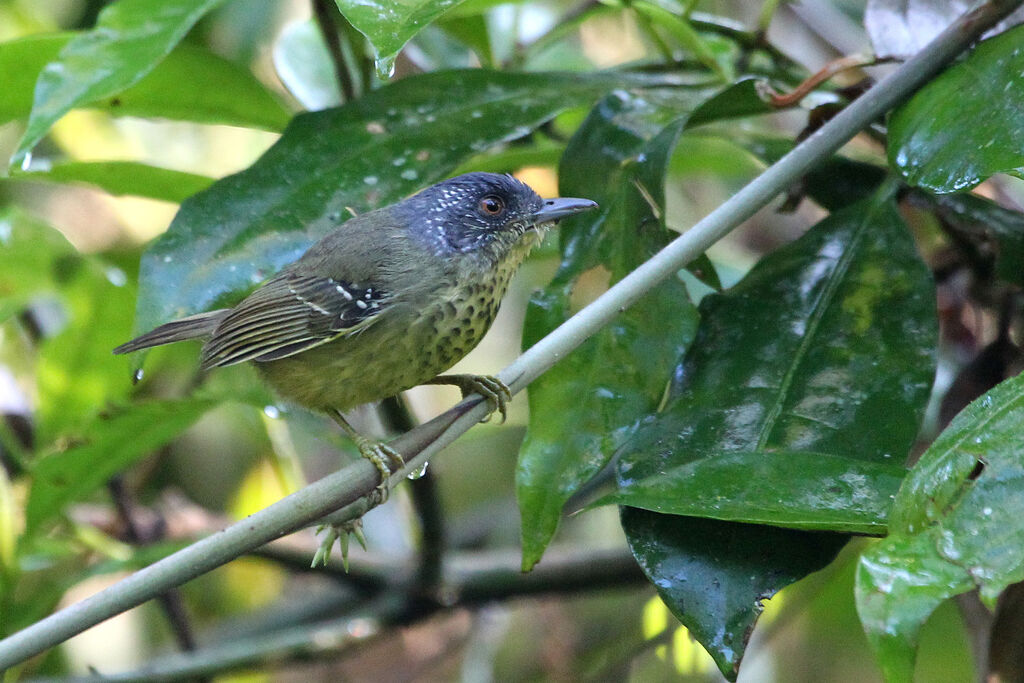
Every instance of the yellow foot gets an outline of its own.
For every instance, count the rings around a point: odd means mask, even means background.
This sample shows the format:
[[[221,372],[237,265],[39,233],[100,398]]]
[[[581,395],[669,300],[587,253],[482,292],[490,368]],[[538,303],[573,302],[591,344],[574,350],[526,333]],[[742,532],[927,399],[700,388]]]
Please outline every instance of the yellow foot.
[[[460,389],[463,398],[475,393],[482,395],[488,402],[489,411],[487,416],[480,421],[487,422],[495,412],[500,413],[502,424],[507,420],[507,405],[512,397],[510,390],[507,385],[495,376],[485,375],[457,374],[459,375],[441,375],[428,382],[434,384],[448,384],[456,386]]]
[[[322,525],[317,528],[316,534],[326,531],[325,536],[321,539],[321,543],[311,563],[311,567],[315,569],[318,565],[326,567],[335,541],[339,541],[342,555],[343,570],[347,573],[349,568],[348,555],[350,536],[354,536],[362,548],[366,551],[366,544],[365,537],[362,531],[362,522],[360,518],[340,525]]]

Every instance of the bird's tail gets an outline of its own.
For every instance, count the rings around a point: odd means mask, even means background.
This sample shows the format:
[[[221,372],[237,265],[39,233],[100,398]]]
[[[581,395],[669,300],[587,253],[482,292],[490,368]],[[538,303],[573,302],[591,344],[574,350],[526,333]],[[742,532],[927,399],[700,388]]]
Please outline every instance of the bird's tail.
[[[230,309],[222,309],[198,314],[164,324],[113,349],[113,354],[124,354],[143,349],[180,341],[205,337],[211,335],[224,317],[229,313]]]

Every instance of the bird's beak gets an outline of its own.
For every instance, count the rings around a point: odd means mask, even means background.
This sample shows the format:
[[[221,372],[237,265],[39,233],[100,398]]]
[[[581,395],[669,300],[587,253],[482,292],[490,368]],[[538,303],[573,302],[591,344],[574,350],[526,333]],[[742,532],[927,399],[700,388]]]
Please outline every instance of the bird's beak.
[[[556,221],[562,218],[599,207],[597,203],[588,199],[572,198],[545,199],[543,206],[531,216],[529,221],[531,225],[536,225]]]

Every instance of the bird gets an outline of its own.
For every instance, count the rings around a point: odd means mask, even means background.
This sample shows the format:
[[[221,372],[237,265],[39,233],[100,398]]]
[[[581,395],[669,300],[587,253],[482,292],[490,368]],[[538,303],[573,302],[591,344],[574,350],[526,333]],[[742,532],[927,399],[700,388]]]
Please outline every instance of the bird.
[[[366,438],[354,429],[342,414],[356,406],[383,399],[422,384],[455,384],[464,395],[480,392],[504,418],[509,388],[492,375],[442,374],[478,344],[493,322],[512,275],[552,225],[562,218],[598,207],[594,201],[577,198],[542,199],[530,186],[510,175],[474,172],[441,181],[399,202],[351,218],[337,226],[295,260],[233,307],[204,312],[161,325],[113,349],[117,355],[185,340],[202,339],[201,364],[203,371],[250,361],[275,392],[284,399],[333,418],[381,473],[380,502],[386,501],[391,468],[404,466],[403,457],[386,445]]]

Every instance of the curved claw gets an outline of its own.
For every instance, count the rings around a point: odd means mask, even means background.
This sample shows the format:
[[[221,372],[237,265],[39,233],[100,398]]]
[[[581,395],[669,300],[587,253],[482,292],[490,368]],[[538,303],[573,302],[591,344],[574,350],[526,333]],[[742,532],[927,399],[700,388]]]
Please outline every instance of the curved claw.
[[[460,390],[463,398],[475,393],[482,395],[488,401],[489,413],[481,422],[487,422],[493,413],[498,412],[501,416],[501,423],[505,422],[507,418],[507,405],[511,400],[512,396],[509,387],[494,375],[466,375],[441,375],[428,382],[432,384],[449,384],[457,386]]]
[[[362,456],[374,464],[380,473],[380,483],[375,490],[374,506],[382,504],[387,501],[389,494],[389,479],[392,473],[392,466],[399,470],[406,463],[399,453],[385,444],[368,440],[360,437],[357,441],[357,446]]]

